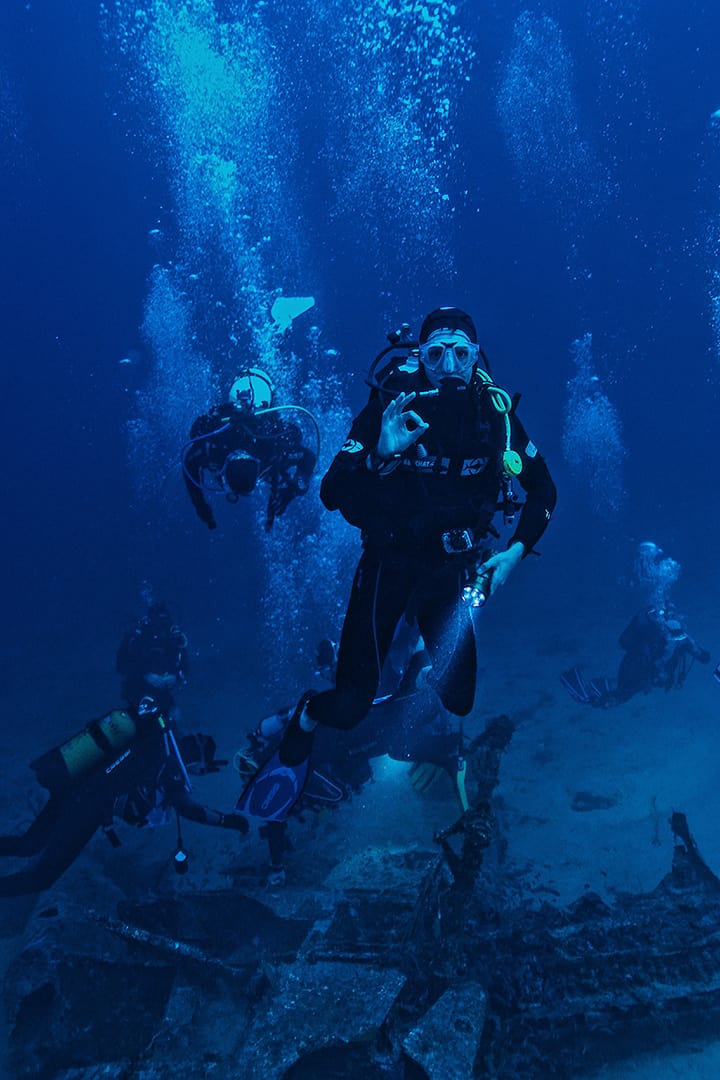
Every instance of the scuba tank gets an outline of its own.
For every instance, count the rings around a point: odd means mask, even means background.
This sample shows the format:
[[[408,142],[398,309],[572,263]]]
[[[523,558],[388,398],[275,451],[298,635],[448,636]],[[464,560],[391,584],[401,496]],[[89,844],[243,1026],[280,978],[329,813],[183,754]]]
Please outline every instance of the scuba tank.
[[[87,776],[100,767],[109,765],[125,752],[137,735],[136,721],[125,710],[114,710],[100,718],[92,721],[78,733],[59,746],[47,752],[32,762],[30,767],[35,771],[38,782],[53,794],[62,794],[76,781]]]

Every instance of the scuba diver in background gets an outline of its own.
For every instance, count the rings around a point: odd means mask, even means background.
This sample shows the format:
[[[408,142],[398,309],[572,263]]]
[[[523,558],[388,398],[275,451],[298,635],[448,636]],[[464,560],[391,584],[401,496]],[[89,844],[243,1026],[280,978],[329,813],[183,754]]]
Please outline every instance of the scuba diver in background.
[[[28,869],[0,878],[0,896],[10,897],[36,893],[51,887],[71,865],[99,828],[103,828],[114,847],[120,844],[112,825],[115,820],[139,827],[166,823],[174,811],[178,819],[178,847],[175,857],[175,868],[182,873],[187,865],[180,836],[179,817],[207,825],[247,832],[248,822],[238,814],[221,812],[201,805],[191,797],[191,787],[182,753],[185,741],[176,742],[172,727],[154,700],[146,697],[134,708],[113,711],[92,722],[66,743],[48,752],[31,764],[39,783],[50,792],[49,800],[23,835],[0,837],[0,856],[39,857]],[[195,743],[191,735],[188,748],[194,751]]]
[[[706,665],[710,659],[710,653],[698,645],[688,634],[682,621],[671,608],[650,605],[638,612],[620,635],[619,644],[624,652],[615,681],[605,677],[587,679],[579,667],[572,668],[560,675],[563,685],[577,702],[603,708],[607,708],[623,704],[639,693],[648,694],[655,686],[667,690],[682,686],[694,659]]]
[[[149,605],[147,612],[123,638],[118,650],[116,662],[116,671],[122,678],[122,695],[131,707],[137,707],[143,697],[152,696],[163,713],[171,716],[175,705],[173,691],[187,682],[188,662],[187,654],[188,640],[183,631],[172,621],[170,613],[164,605],[154,602]]]
[[[573,698],[580,703],[605,708],[624,703],[638,693],[649,693],[655,686],[668,690],[682,685],[694,660],[706,663],[711,659],[707,651],[699,647],[687,633],[682,620],[671,606],[669,595],[681,572],[681,565],[652,541],[641,541],[636,550],[631,581],[645,596],[645,606],[636,614],[620,636],[619,643],[624,652],[615,681],[605,677],[587,679],[581,668],[575,667],[561,674],[561,681]]]
[[[302,792],[316,725],[348,731],[368,716],[397,624],[404,614],[417,623],[431,660],[433,685],[444,707],[457,716],[468,715],[475,701],[476,653],[470,608],[503,584],[522,558],[529,554],[546,529],[557,495],[545,462],[515,416],[513,399],[490,378],[471,316],[457,308],[439,308],[424,318],[418,342],[408,341],[405,327],[371,366],[369,402],[353,422],[348,438],[322,481],[321,498],[327,510],[337,510],[362,533],[363,551],[355,576],[340,641],[335,688],[300,698],[274,760],[261,768],[237,806],[260,817],[275,813],[270,793],[278,790],[276,766],[288,776],[287,807]],[[497,534],[491,521],[516,477],[527,496],[506,551],[491,553],[489,537]],[[376,375],[378,361],[393,348],[396,353]],[[472,603],[461,603],[466,590]]]
[[[274,388],[268,374],[250,367],[235,379],[230,389],[229,402],[215,407],[195,420],[191,428],[189,441],[183,449],[182,460],[185,483],[197,515],[212,530],[217,525],[206,495],[223,494],[231,503],[251,493],[261,479],[270,487],[265,526],[269,530],[278,516],[282,515],[294,498],[307,492],[318,454],[304,446],[301,429],[280,415],[284,412],[301,412],[317,426],[311,414],[298,405],[273,406]]]

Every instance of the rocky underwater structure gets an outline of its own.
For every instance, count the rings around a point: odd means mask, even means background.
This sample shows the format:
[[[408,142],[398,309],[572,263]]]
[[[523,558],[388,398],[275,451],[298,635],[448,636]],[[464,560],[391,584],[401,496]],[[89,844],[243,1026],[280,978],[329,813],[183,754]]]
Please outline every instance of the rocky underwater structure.
[[[10,1058],[16,1077],[37,1080],[139,1080],[215,1076],[245,1080],[336,1080],[359,1076],[371,1080],[513,1080],[590,1075],[603,1064],[644,1051],[716,1037],[720,1012],[720,882],[704,863],[682,814],[673,814],[670,824],[676,839],[672,867],[651,893],[619,896],[612,905],[590,892],[565,909],[552,906],[503,871],[502,840],[495,827],[491,804],[502,755],[514,732],[508,718],[490,720],[477,743],[477,789],[470,809],[427,848],[373,849],[340,861],[322,883],[270,893],[251,886],[129,901],[99,888],[92,911],[83,897],[38,902],[4,986],[11,1028]]]

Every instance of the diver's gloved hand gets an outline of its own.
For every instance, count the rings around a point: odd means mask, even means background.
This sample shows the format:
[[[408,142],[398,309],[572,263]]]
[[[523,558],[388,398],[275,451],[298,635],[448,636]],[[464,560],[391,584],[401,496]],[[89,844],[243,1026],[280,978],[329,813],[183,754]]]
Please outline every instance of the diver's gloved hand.
[[[178,747],[187,771],[194,775],[202,775],[219,771],[221,767],[228,764],[227,759],[216,759],[215,755],[217,747],[214,738],[201,732],[198,732],[181,737],[178,742]]]
[[[269,502],[269,511],[275,516],[281,516],[287,508],[290,503],[297,495],[305,492],[300,490],[297,484],[290,480],[286,480],[275,488],[272,493]]]
[[[266,531],[270,530],[276,518],[282,515],[298,492],[293,482],[286,480],[273,487],[268,502],[265,526]]]
[[[205,521],[206,526],[207,524],[208,529],[213,530],[217,528],[217,522],[212,518]]]
[[[705,664],[709,663],[711,656],[709,651],[705,649],[700,648],[697,653],[697,658],[700,663]]]
[[[504,584],[511,573],[521,560],[525,551],[524,546],[520,541],[515,541],[508,549],[491,555],[478,569],[478,573],[485,571],[490,571],[490,596],[496,592],[497,588]]]
[[[239,832],[243,834],[247,833],[249,828],[249,824],[246,818],[239,814],[232,813],[221,816],[220,827]]]
[[[379,459],[389,459],[397,454],[401,454],[420,439],[429,426],[416,412],[409,408],[416,396],[415,392],[401,393],[390,402],[382,414],[381,428],[376,449]]]

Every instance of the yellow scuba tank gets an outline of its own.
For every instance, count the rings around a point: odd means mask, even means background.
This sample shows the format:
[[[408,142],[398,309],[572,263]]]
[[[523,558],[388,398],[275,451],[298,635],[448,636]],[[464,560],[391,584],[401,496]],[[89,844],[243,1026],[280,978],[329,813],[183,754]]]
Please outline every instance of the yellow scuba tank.
[[[111,763],[130,745],[137,733],[136,723],[127,711],[114,710],[99,719],[93,720],[82,730],[60,746],[52,749],[31,763],[40,784],[54,794],[64,791],[75,781],[86,776],[97,768]]]

